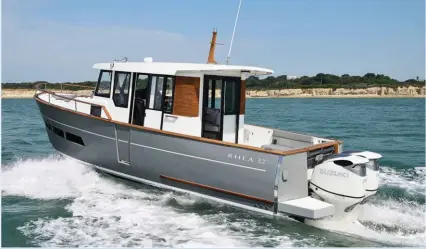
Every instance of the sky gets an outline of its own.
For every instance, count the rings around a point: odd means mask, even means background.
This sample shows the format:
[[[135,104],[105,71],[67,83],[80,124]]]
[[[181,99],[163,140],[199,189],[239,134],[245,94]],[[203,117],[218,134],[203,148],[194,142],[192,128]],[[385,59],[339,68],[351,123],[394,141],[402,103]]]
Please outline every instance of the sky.
[[[108,62],[125,57],[130,61],[143,61],[143,57],[152,57],[154,61],[206,63],[213,27],[218,29],[217,42],[225,44],[216,47],[216,61],[224,63],[227,56],[239,0],[181,0],[177,1],[163,0],[2,0],[1,65],[1,82],[20,82],[44,80],[51,82],[73,82],[97,79],[98,72],[92,68],[95,63]],[[384,74],[399,80],[425,76],[425,0],[243,0],[237,26],[229,64],[265,67],[274,70],[274,75],[312,76],[321,73],[360,75],[370,72]]]

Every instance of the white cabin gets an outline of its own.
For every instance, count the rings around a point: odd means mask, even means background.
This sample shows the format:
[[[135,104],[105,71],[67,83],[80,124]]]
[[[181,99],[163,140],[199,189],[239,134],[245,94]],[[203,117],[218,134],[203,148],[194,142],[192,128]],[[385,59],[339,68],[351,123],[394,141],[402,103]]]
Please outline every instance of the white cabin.
[[[153,62],[149,59],[144,62],[120,62],[95,64],[94,68],[100,70],[98,82],[91,101],[106,107],[112,119],[116,121],[193,136],[202,137],[235,143],[243,143],[244,135],[245,91],[245,79],[251,75],[258,75],[273,74],[272,70],[256,67],[229,65],[185,63],[173,63]],[[102,111],[93,109],[90,114],[100,116]]]

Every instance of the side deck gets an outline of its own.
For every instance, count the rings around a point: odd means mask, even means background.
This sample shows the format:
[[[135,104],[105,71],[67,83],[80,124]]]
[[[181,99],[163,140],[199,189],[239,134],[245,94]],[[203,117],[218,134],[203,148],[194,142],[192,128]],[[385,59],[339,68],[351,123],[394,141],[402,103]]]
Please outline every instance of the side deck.
[[[342,152],[343,144],[341,141],[324,138],[277,129],[258,126],[255,125],[243,124],[243,135],[239,143],[235,143],[200,137],[162,130],[126,123],[114,120],[103,102],[89,96],[78,96],[67,94],[61,94],[40,89],[35,95],[35,99],[57,108],[77,113],[81,115],[104,119],[105,121],[139,129],[157,132],[191,139],[211,143],[221,144],[228,146],[279,155],[291,155],[306,152],[308,153],[308,167],[312,167],[325,156],[330,154]]]

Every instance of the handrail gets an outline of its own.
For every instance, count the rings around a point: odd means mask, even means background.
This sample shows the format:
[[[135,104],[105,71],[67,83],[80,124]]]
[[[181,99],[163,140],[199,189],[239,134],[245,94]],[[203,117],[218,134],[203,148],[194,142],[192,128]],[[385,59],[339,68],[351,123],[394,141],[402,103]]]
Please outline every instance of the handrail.
[[[61,88],[62,90],[62,85],[72,86],[86,88],[94,89],[96,87],[94,86],[89,86],[81,85],[73,84],[63,83],[59,83],[61,84]]]
[[[105,114],[109,120],[112,120],[112,118],[109,112],[105,106],[100,104],[92,103],[80,100],[77,100],[77,99],[59,95],[56,93],[52,91],[50,91],[46,89],[43,89],[39,86],[47,83],[40,83],[36,85],[35,86],[36,90],[43,92],[41,93],[46,93],[49,94],[49,104],[50,102],[50,97],[51,95],[56,96],[60,98],[74,101],[75,105],[75,110],[77,113],[77,104],[75,103],[79,102],[85,104],[87,104],[93,106],[101,107]],[[35,95],[37,98],[40,93],[36,93]]]

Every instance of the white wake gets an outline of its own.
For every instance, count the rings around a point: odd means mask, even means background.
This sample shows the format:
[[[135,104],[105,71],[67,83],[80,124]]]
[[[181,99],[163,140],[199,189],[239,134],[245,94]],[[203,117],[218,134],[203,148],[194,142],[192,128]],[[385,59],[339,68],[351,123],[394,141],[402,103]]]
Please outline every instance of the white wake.
[[[426,205],[403,200],[373,198],[372,200],[362,206],[358,207],[349,215],[344,218],[331,218],[319,221],[309,221],[308,224],[317,227],[337,232],[359,236],[369,239],[399,246],[424,246],[426,243]],[[381,187],[389,186],[402,188],[412,194],[425,194],[425,182],[424,178],[425,174],[424,168],[420,167],[413,169],[399,170],[399,171],[386,167],[382,167],[379,177]]]
[[[56,156],[51,156],[46,159],[18,161],[2,168],[2,196],[12,195],[44,200],[61,199],[68,199],[73,200],[65,208],[72,213],[72,217],[51,218],[47,217],[38,219],[27,223],[18,229],[37,244],[43,247],[55,247],[59,246],[74,247],[80,246],[101,247],[217,247],[239,247],[258,246],[262,243],[280,247],[288,247],[296,245],[312,246],[318,244],[316,240],[297,235],[287,236],[282,234],[272,228],[260,227],[249,219],[240,219],[234,220],[231,225],[227,220],[230,214],[216,213],[205,215],[180,210],[168,204],[172,199],[180,205],[190,206],[204,201],[188,195],[180,195],[152,188],[148,188],[141,190],[136,189],[107,177],[103,177],[89,167],[71,160]]]

